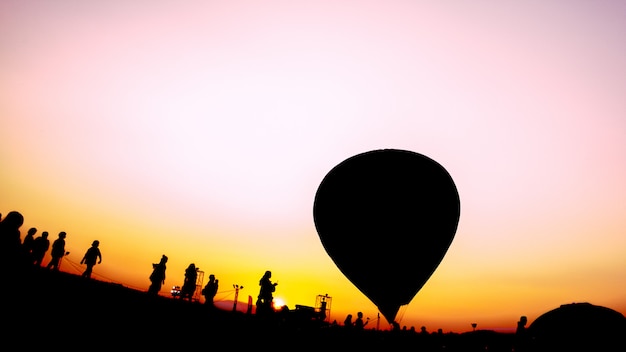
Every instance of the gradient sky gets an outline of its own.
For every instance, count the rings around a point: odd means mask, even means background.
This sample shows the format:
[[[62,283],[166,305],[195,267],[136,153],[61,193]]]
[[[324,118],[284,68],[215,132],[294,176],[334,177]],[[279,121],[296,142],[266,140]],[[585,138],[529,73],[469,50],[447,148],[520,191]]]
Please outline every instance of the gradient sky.
[[[476,321],[478,328],[514,328],[521,314],[530,320],[564,303],[587,302],[626,312],[626,2],[620,1],[169,1],[4,1],[0,2],[0,214],[18,209],[25,217],[22,235],[31,227],[50,232],[51,239],[66,230],[69,256],[62,269],[80,274],[83,267],[75,267],[93,240],[100,239],[104,263],[94,268],[94,277],[147,291],[152,266],[164,253],[170,257],[163,294],[173,285],[182,284],[185,268],[193,261],[207,276],[213,272],[222,284],[215,300],[233,299],[233,284],[243,285],[239,299],[258,295],[258,280],[267,269],[279,283],[276,295],[292,308],[297,304],[313,306],[319,293],[332,296],[331,318],[343,323],[346,314],[361,311],[375,321],[378,310],[336,267],[321,245],[311,213],[318,184],[332,167],[355,154],[382,148],[406,149],[423,154],[444,165],[456,183],[461,201],[461,216],[455,239],[434,275],[397,317],[401,325],[464,332]],[[381,264],[375,253],[362,253],[364,267]]]

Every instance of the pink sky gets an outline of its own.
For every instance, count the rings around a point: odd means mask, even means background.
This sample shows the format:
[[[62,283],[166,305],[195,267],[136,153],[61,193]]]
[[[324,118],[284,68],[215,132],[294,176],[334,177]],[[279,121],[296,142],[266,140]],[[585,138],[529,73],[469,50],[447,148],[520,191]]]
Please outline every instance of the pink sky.
[[[378,311],[335,267],[319,242],[312,219],[313,198],[320,181],[331,168],[352,155],[379,148],[408,149],[428,156],[443,165],[455,180],[461,198],[461,216],[456,237],[439,268],[410,304],[401,310],[401,324],[456,331],[470,330],[472,321],[483,327],[513,327],[521,314],[533,319],[561,304],[584,301],[626,312],[626,183],[626,42],[626,5],[619,1],[528,1],[516,3],[459,1],[453,4],[401,1],[216,1],[183,1],[45,2],[25,0],[0,3],[0,159],[3,165],[0,211],[20,210],[26,217],[23,233],[31,226],[55,235],[64,230],[76,263],[95,238],[100,239],[104,260],[94,271],[115,282],[147,290],[150,265],[166,252],[171,259],[167,285],[181,284],[185,267],[191,262],[221,278],[223,285],[242,284],[255,297],[259,278],[269,268],[280,281],[277,293],[289,306],[314,304],[317,294],[331,294],[336,320],[360,310],[373,319]],[[376,252],[363,257],[365,265],[377,265]]]

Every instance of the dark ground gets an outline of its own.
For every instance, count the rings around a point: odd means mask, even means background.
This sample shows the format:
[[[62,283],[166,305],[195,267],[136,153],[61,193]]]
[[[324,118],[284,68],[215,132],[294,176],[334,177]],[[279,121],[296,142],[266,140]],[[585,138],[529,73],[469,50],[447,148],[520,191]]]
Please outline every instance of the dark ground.
[[[6,286],[3,290],[1,316],[4,323],[0,335],[4,346],[14,346],[13,350],[21,349],[100,350],[106,348],[121,350],[154,350],[159,351],[195,348],[214,350],[230,349],[237,351],[252,349],[287,351],[296,350],[336,350],[343,349],[367,351],[381,350],[434,351],[512,351],[514,335],[485,330],[459,334],[422,334],[406,331],[385,331],[367,330],[359,332],[347,331],[343,326],[332,326],[315,318],[303,311],[278,312],[269,317],[209,308],[204,304],[163,297],[153,297],[144,292],[63,272],[50,272],[40,267],[4,274]],[[540,345],[528,351],[541,351]],[[626,339],[626,334],[622,334],[620,340]]]

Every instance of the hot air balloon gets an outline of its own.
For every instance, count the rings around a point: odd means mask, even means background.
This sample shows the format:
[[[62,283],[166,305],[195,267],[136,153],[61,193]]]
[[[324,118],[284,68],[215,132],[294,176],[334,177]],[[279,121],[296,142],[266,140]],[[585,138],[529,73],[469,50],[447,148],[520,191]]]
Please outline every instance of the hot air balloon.
[[[330,170],[320,183],[315,196],[313,211],[314,223],[323,246],[340,271],[367,297],[372,301],[390,324],[394,321],[401,306],[408,304],[431,276],[442,260],[455,235],[460,215],[460,203],[457,189],[450,175],[440,164],[421,154],[406,150],[392,149],[380,149],[359,154],[346,159]],[[363,262],[363,258],[372,258],[367,262]]]

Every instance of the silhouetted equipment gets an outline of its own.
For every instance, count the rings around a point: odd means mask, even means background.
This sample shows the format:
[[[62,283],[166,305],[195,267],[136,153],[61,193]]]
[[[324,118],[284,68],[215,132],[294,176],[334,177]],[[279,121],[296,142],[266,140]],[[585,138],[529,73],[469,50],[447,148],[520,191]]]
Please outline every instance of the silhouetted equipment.
[[[237,284],[233,284],[233,288],[235,288],[235,294],[234,298],[233,307],[232,311],[235,312],[236,310],[238,299],[239,290],[244,288],[244,287]]]
[[[324,248],[340,270],[351,282],[375,304],[389,323],[394,322],[400,306],[408,304],[431,276],[445,255],[455,235],[460,215],[460,203],[457,189],[450,175],[440,164],[425,156],[414,152],[395,149],[381,149],[358,154],[343,161],[329,171],[322,181],[316,193],[313,210],[315,226]],[[374,263],[368,263],[368,258],[377,258]]]
[[[548,351],[563,351],[567,350],[576,351],[626,351],[626,316],[612,309],[587,303],[572,303],[563,305],[539,316],[527,329],[531,350],[539,352]]]
[[[203,283],[204,271],[200,271],[198,267],[197,269],[196,288],[193,297],[193,301],[200,301],[201,293],[203,285]]]
[[[298,304],[295,305],[295,309],[289,312],[289,318],[293,324],[300,325],[300,326],[313,324],[318,327],[320,323],[329,322],[332,298],[327,294],[323,295],[318,295],[316,298],[315,306],[310,306]]]
[[[332,297],[327,294],[323,295],[319,295],[317,296],[314,310],[319,319],[323,321],[330,321],[330,314],[332,301]]]
[[[318,313],[316,312],[314,307],[304,305],[296,304],[294,313],[295,311],[301,317],[305,317],[305,318],[313,320],[314,319],[318,319]]]

